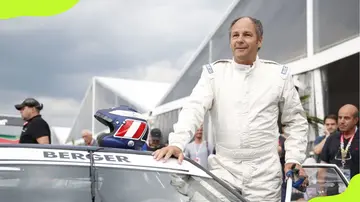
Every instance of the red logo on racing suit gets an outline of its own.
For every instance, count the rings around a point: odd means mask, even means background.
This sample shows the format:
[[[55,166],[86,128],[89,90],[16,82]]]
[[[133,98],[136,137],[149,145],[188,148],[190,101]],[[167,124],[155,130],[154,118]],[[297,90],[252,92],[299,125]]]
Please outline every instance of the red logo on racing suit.
[[[147,125],[145,122],[136,120],[132,120],[126,119],[116,132],[114,136],[114,137],[130,139],[135,139],[137,140],[141,138],[146,131]]]

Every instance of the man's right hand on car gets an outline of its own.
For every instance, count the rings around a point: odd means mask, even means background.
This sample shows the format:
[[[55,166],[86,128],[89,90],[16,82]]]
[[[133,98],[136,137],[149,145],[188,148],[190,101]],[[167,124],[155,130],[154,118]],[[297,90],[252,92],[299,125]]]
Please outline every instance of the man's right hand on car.
[[[152,154],[157,161],[163,159],[165,163],[171,156],[174,156],[178,158],[179,165],[180,164],[181,164],[184,158],[184,155],[182,151],[179,147],[175,146],[167,146],[160,149],[159,149],[152,153]]]

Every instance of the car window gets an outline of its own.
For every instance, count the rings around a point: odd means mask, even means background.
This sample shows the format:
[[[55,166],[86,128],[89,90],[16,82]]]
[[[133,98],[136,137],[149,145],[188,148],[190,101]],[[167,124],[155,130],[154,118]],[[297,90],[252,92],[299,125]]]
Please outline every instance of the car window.
[[[332,167],[316,165],[312,166],[308,166],[304,165],[305,172],[306,172],[309,178],[309,185],[305,193],[298,191],[294,188],[292,191],[291,201],[308,201],[314,198],[322,196],[330,196],[339,194],[345,191],[348,184],[347,183],[344,178],[340,176],[340,171]]]
[[[181,174],[176,174],[167,172],[142,169],[96,167],[96,188],[95,197],[96,201],[109,202],[119,201],[124,202],[191,202],[242,201],[213,179]],[[65,165],[46,165],[36,164],[28,165],[0,162],[0,194],[3,200],[15,202],[55,202],[59,201],[74,202],[91,202],[91,183],[90,179],[89,166]]]

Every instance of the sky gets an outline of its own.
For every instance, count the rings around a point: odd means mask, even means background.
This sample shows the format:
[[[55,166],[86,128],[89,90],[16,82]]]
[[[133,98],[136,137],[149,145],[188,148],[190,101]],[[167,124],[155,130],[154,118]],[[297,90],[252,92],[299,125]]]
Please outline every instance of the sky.
[[[51,17],[23,17],[0,21],[0,114],[18,114],[13,105],[19,103],[26,97],[34,97],[44,104],[43,117],[53,126],[71,127],[78,112],[82,100],[93,76],[106,76],[166,82],[172,83],[201,43],[219,24],[233,0],[185,0],[179,1],[157,0],[80,0],[80,2],[67,12]],[[167,77],[160,77],[159,73],[165,73]]]

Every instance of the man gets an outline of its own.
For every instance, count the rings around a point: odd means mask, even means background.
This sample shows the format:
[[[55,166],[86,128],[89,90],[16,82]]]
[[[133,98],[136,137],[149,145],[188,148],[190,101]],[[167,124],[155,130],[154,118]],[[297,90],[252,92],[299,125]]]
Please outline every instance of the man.
[[[357,125],[359,119],[358,114],[358,109],[355,105],[346,104],[339,109],[338,116],[338,126],[340,131],[328,137],[325,143],[320,156],[322,162],[334,164],[337,164],[349,181],[354,175],[359,174],[359,159],[360,155],[359,146],[359,133]]]
[[[40,112],[43,108],[43,105],[33,98],[27,98],[20,104],[15,104],[15,108],[20,111],[22,117],[25,121],[20,138],[19,143],[40,144],[51,144],[51,132],[48,123],[44,120],[40,114]]]
[[[162,134],[160,129],[156,128],[155,128],[150,131],[150,135],[148,140],[146,144],[145,143],[142,149],[142,150],[147,151],[154,151],[163,147],[165,146],[162,143],[161,145]]]
[[[324,131],[324,135],[322,136],[318,136],[315,140],[314,145],[315,145],[313,150],[316,155],[320,155],[324,145],[327,139],[330,135],[335,133],[337,131],[338,125],[337,120],[337,116],[333,114],[332,114],[325,116],[324,123],[325,126]]]
[[[185,156],[193,160],[199,164],[206,169],[208,169],[208,159],[209,155],[213,154],[213,146],[206,141],[203,140],[203,126],[201,125],[199,129],[196,132],[194,141],[186,145],[185,150]]]
[[[97,142],[93,137],[92,132],[89,130],[83,130],[82,133],[82,137],[84,141],[84,145],[89,146],[97,146]]]
[[[155,160],[167,159],[174,155],[181,163],[184,157],[183,152],[184,147],[203,121],[205,114],[209,109],[215,137],[216,155],[209,159],[209,170],[241,191],[249,201],[280,201],[282,178],[281,167],[277,149],[279,136],[277,122],[279,112],[282,112],[281,122],[284,126],[285,134],[289,135],[285,143],[286,153],[284,171],[289,171],[294,163],[300,171],[300,175],[306,175],[300,166],[306,155],[308,123],[291,75],[286,67],[271,61],[260,60],[256,54],[261,47],[263,38],[263,29],[260,21],[250,17],[241,17],[233,21],[230,27],[230,44],[233,54],[233,60],[220,60],[205,66],[200,79],[180,112],[178,122],[174,126],[174,133],[169,134],[169,146],[153,153]]]

